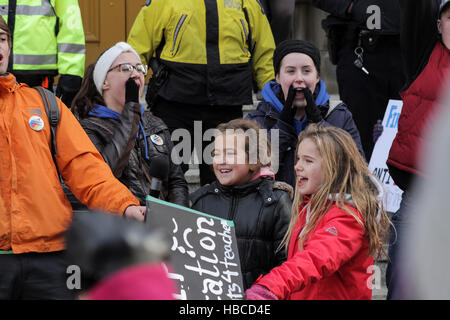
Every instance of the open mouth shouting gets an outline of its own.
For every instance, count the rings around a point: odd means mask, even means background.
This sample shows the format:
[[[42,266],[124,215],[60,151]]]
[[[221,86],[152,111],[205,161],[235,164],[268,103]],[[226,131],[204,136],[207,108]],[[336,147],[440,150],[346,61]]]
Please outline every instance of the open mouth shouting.
[[[298,87],[300,88],[295,88],[295,99],[303,99],[305,98],[304,94],[304,90],[305,88]]]
[[[308,180],[308,178],[304,177],[299,177],[298,180],[298,186],[301,187],[305,186],[307,184]]]

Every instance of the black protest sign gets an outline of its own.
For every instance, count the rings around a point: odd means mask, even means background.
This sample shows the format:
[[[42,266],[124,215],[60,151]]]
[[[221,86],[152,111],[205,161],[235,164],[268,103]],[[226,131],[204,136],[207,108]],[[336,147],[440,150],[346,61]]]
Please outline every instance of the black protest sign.
[[[244,298],[241,270],[233,221],[226,220],[197,211],[160,200],[148,195],[146,200],[147,210],[147,223],[152,228],[160,228],[166,231],[171,239],[171,247],[169,261],[172,269],[168,276],[176,281],[180,291],[174,298],[185,300],[214,300],[218,299],[227,300],[236,300]]]

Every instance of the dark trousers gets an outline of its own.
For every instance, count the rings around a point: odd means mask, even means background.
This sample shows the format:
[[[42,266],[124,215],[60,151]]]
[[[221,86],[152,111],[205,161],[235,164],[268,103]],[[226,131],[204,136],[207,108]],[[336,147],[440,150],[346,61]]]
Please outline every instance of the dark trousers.
[[[69,275],[66,273],[68,265],[65,260],[64,252],[52,252],[48,253],[34,253],[12,254],[0,254],[0,300],[35,300],[39,299],[52,300],[60,299],[69,300],[74,299],[76,294],[74,291],[68,289],[66,282]]]
[[[400,260],[402,250],[405,242],[403,238],[409,226],[407,219],[408,214],[411,210],[411,202],[409,192],[403,192],[402,199],[399,210],[392,216],[391,220],[395,230],[391,226],[389,248],[388,254],[389,258],[386,274],[386,283],[388,291],[386,300],[401,299],[408,293],[405,292],[406,284],[404,282],[402,273],[406,271],[404,269],[405,267],[404,262]]]
[[[260,1],[264,8],[267,16],[269,20],[274,38],[276,45],[283,41],[288,39],[292,39],[293,36],[294,22],[295,0],[286,0],[282,1],[278,0],[263,0]]]
[[[373,128],[378,119],[382,121],[389,99],[400,99],[399,92],[404,83],[404,76],[400,51],[399,39],[395,36],[380,36],[372,48],[364,48],[363,57],[363,66],[368,70],[369,76],[353,64],[356,58],[354,45],[346,45],[339,51],[336,72],[339,89],[340,98],[349,107],[360,134],[363,150],[369,163],[374,146],[373,137]]]
[[[20,75],[15,75],[16,77],[17,82],[21,83],[25,83],[31,87],[40,86],[42,86],[48,89],[53,92],[53,88],[54,78],[53,76],[43,75],[22,75],[18,74]]]
[[[205,131],[212,128],[216,128],[219,124],[227,122],[231,120],[243,117],[242,106],[225,106],[195,105],[168,101],[159,97],[152,109],[153,114],[163,120],[172,134],[176,129],[185,129],[189,131],[191,144],[191,154],[195,144],[194,138],[199,139],[199,137],[194,137],[194,121],[201,121],[201,129],[202,150],[197,150],[197,156],[200,161],[199,165],[200,177],[200,183],[202,186],[216,180],[215,176],[210,164],[206,164],[202,156],[204,148],[209,145],[212,141],[203,141],[203,135]],[[183,163],[181,167],[184,173],[189,169],[189,163]]]

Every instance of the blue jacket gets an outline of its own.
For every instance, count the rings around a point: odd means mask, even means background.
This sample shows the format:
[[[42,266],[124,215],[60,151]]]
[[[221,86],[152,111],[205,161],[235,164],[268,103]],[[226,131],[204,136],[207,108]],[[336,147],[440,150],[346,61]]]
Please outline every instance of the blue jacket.
[[[305,116],[301,121],[296,119],[294,125],[284,122],[279,119],[280,114],[283,105],[276,96],[280,86],[274,82],[268,82],[262,91],[263,101],[259,103],[256,110],[249,113],[245,118],[249,120],[253,120],[257,122],[261,128],[267,129],[270,136],[270,129],[279,129],[279,167],[276,173],[276,180],[285,182],[289,184],[295,189],[295,173],[294,169],[295,161],[295,152],[298,140],[298,135],[307,125]],[[356,144],[360,152],[364,158],[359,132],[353,119],[350,111],[344,103],[340,103],[329,112],[329,96],[326,92],[326,87],[322,79],[315,93],[317,95],[316,104],[321,111],[324,119],[319,124],[326,126],[333,126],[341,128],[348,132],[352,137]]]

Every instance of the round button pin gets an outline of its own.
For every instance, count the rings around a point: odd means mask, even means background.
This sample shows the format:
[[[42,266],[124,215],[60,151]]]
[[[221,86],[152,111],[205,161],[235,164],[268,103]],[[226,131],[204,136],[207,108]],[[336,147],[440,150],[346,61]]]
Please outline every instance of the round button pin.
[[[154,134],[150,136],[151,141],[156,145],[161,146],[165,143],[164,142],[162,138],[158,135],[156,134]]]
[[[29,125],[32,130],[37,131],[41,131],[44,127],[44,123],[43,119],[38,116],[31,116],[29,120]]]

